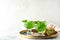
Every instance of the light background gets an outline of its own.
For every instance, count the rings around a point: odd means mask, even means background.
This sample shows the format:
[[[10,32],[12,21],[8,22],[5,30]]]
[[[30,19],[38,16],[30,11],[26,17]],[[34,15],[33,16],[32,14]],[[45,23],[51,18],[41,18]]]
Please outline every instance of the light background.
[[[17,35],[20,30],[25,28],[24,27],[24,26],[22,22],[20,21],[25,19],[32,20],[46,20],[53,23],[58,24],[56,25],[60,26],[60,0],[0,0],[0,38],[1,36],[10,35]]]

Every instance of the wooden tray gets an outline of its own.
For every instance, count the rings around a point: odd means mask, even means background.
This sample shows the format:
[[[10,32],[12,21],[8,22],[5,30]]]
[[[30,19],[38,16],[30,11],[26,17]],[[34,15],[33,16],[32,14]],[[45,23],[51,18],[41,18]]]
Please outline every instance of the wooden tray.
[[[51,35],[47,36],[37,36],[27,35],[23,34],[27,32],[27,30],[23,30],[19,32],[20,36],[20,37],[25,38],[29,38],[33,39],[31,38],[36,39],[40,39],[38,38],[45,39],[51,38],[55,38],[59,35],[58,34],[57,32]]]

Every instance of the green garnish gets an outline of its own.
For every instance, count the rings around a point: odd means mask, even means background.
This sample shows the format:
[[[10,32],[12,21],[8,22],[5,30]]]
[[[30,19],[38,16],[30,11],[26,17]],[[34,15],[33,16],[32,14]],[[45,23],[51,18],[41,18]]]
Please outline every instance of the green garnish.
[[[47,26],[45,21],[41,21],[37,23],[37,29],[39,32],[43,32],[47,30],[46,29]]]
[[[30,29],[32,29],[34,26],[34,22],[29,20],[24,20],[21,22],[24,22],[25,26],[25,28]]]
[[[35,29],[39,32],[47,31],[46,30],[46,26],[47,28],[46,21],[41,21],[37,20],[39,21],[34,21],[26,20],[22,20],[23,23],[24,21],[25,26],[27,29],[31,29],[35,27]]]
[[[27,20],[22,20],[22,22],[27,22]]]

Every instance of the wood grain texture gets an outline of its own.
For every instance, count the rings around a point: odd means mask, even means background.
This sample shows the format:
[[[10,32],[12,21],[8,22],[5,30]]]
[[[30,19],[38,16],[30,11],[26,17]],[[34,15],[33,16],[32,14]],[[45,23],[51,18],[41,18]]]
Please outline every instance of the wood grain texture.
[[[49,35],[43,36],[37,36],[27,35],[23,34],[28,31],[27,30],[23,30],[19,32],[20,36],[20,37],[25,38],[36,39],[44,39],[51,38],[55,38],[59,35],[58,34],[57,32],[53,34],[48,36]]]

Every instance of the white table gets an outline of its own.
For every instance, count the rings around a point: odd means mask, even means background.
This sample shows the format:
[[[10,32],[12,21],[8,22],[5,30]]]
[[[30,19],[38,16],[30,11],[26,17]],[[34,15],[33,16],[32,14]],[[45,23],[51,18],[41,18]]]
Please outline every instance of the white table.
[[[0,38],[0,40],[21,40],[21,38],[17,36],[10,35],[6,35],[6,36]],[[58,37],[57,38],[49,39],[32,39],[35,40],[60,40],[60,33],[58,33]],[[27,38],[23,39],[26,40],[26,39]],[[30,39],[29,38],[29,40],[30,40]]]

